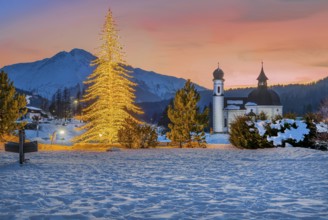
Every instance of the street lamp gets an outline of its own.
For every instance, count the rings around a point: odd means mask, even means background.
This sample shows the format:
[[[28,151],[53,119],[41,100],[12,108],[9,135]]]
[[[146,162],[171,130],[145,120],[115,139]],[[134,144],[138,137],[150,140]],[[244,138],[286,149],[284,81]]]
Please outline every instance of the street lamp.
[[[249,116],[254,123],[256,120],[256,115],[253,111],[253,109],[251,109],[251,111],[247,114],[248,118]]]

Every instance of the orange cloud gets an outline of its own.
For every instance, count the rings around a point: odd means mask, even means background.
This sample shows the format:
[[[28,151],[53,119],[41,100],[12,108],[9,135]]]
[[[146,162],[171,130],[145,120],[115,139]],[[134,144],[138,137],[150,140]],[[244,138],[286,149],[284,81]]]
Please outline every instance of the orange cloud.
[[[212,72],[217,66],[219,60],[225,73],[226,87],[232,87],[239,85],[256,85],[256,78],[259,73],[261,60],[265,60],[265,68],[271,84],[297,82],[307,80],[315,80],[327,76],[328,47],[326,42],[328,38],[328,31],[326,23],[328,19],[328,2],[319,0],[269,0],[265,1],[257,0],[237,0],[233,1],[217,0],[182,0],[178,1],[146,0],[136,0],[112,1],[104,0],[90,1],[86,0],[72,1],[59,0],[52,2],[51,7],[44,4],[39,9],[37,3],[43,0],[15,0],[21,3],[10,7],[9,2],[6,8],[6,13],[0,14],[1,35],[0,40],[0,49],[6,53],[0,53],[0,66],[21,62],[32,61],[51,56],[61,50],[69,50],[76,47],[95,52],[100,44],[99,35],[107,10],[110,6],[121,34],[121,42],[124,46],[127,62],[133,66],[179,77],[187,78],[208,88],[212,88]],[[10,12],[16,16],[12,19],[8,19]],[[24,11],[23,16],[18,11]]]

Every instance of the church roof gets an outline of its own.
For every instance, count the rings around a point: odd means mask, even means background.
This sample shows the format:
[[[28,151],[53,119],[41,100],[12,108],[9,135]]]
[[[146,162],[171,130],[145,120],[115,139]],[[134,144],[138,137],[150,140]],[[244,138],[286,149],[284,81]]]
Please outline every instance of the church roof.
[[[229,110],[242,110],[246,109],[245,106],[246,101],[247,103],[247,97],[225,97],[224,100],[224,109]]]
[[[258,105],[281,105],[280,99],[278,94],[274,91],[270,89],[264,88],[258,88],[254,90],[248,95],[248,102],[253,102],[257,104]]]
[[[252,102],[257,104],[258,105],[281,105],[280,99],[278,94],[274,91],[270,89],[267,88],[267,82],[266,82],[268,79],[264,72],[263,67],[263,63],[262,61],[262,66],[260,74],[257,79],[259,81],[258,88],[252,91],[248,96],[248,102]]]
[[[225,97],[224,100],[224,109],[229,110],[234,110],[239,109],[241,110],[246,109],[246,106],[257,105],[281,106],[281,103],[279,95],[274,91],[272,89],[268,89],[267,86],[267,82],[268,78],[265,74],[263,68],[263,61],[262,63],[262,68],[260,73],[257,79],[259,82],[258,87],[249,93],[248,97]],[[223,80],[224,72],[218,67],[213,73],[214,80],[215,79],[219,79]]]

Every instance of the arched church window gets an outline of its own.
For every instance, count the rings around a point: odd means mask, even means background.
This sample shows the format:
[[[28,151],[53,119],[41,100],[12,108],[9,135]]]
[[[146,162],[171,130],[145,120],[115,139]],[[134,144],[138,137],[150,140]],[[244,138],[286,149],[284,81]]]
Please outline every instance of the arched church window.
[[[217,91],[220,95],[221,90],[220,92],[220,88],[219,86]]]

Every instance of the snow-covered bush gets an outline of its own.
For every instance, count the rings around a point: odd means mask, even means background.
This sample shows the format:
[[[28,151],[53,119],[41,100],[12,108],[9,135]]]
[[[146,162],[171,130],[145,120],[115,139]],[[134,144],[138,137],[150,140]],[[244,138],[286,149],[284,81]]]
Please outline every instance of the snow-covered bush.
[[[285,113],[283,117],[279,115],[278,114],[278,118],[279,116],[283,118],[280,119],[285,118],[292,119],[296,119],[297,117],[298,116],[294,113],[292,112],[289,112]]]
[[[265,129],[261,130],[257,129],[257,124],[252,121],[250,117],[246,116],[239,116],[231,123],[230,128],[230,134],[229,141],[236,147],[249,149],[266,148],[273,147],[273,145],[267,141],[264,137],[265,131],[266,133]],[[267,126],[266,125],[265,121],[261,121],[261,128],[265,128]]]
[[[307,125],[308,130],[309,128],[309,133],[306,137],[306,139],[302,142],[302,146],[306,147],[310,147],[314,145],[315,144],[315,140],[317,133],[317,129],[316,124],[320,122],[322,119],[321,115],[313,113],[309,113],[304,116],[304,119]]]
[[[270,121],[269,124],[269,129],[267,129],[267,136],[265,137],[268,141],[273,143],[274,146],[283,146],[287,143],[293,146],[305,146],[308,144],[309,140],[310,129],[308,127],[307,123],[303,121],[291,119],[283,119],[275,121]]]
[[[277,146],[285,146],[287,142],[289,145],[303,147],[310,147],[314,145],[314,138],[316,134],[316,126],[312,115],[307,115],[304,121],[292,119],[280,118],[278,117],[272,120],[262,120],[252,121],[250,117],[245,116],[239,117],[231,124],[230,131],[230,142],[234,145],[241,148],[253,149],[260,148],[265,148]]]
[[[316,129],[317,131],[316,136],[314,140],[315,142],[315,146],[314,144],[315,149],[324,150],[328,150],[328,123],[320,122],[321,123],[316,123]]]

